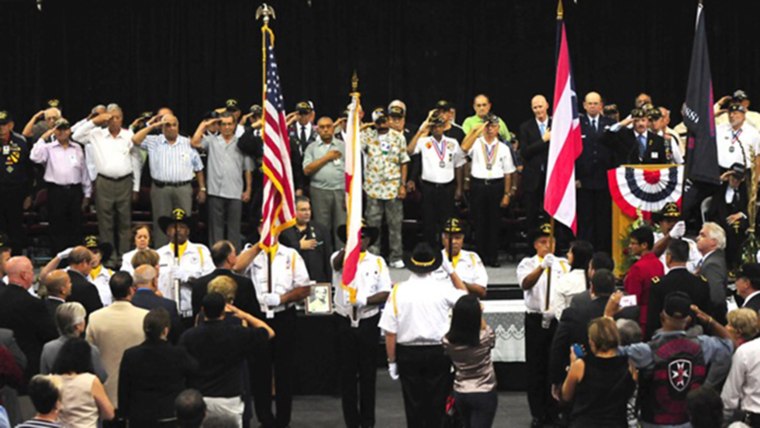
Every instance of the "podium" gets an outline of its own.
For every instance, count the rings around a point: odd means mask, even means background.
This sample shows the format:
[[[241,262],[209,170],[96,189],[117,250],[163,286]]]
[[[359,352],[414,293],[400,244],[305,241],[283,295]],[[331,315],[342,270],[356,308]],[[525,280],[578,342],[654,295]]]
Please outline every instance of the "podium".
[[[608,185],[612,200],[612,257],[615,263],[615,275],[620,278],[626,273],[621,270],[625,257],[621,241],[629,233],[629,229],[640,215],[644,220],[650,221],[653,213],[659,212],[668,202],[676,202],[680,207],[683,187],[684,171],[683,166],[671,164],[637,164],[633,165],[623,165],[617,168],[608,170]]]

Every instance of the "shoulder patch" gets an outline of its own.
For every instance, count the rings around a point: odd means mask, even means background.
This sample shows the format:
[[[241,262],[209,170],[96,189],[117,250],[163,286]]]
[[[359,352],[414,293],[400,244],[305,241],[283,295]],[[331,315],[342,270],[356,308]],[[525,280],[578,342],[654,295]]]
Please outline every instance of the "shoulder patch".
[[[651,281],[654,284],[656,284],[660,282],[661,281],[661,277],[657,276],[654,276]]]

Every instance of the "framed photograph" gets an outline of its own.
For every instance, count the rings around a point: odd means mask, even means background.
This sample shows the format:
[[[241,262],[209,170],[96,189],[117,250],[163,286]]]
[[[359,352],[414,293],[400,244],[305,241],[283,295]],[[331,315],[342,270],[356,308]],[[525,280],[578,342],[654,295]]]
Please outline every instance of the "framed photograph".
[[[311,286],[311,294],[306,298],[305,311],[307,315],[329,315],[333,313],[332,294],[332,284],[327,282],[323,283],[317,283]]]

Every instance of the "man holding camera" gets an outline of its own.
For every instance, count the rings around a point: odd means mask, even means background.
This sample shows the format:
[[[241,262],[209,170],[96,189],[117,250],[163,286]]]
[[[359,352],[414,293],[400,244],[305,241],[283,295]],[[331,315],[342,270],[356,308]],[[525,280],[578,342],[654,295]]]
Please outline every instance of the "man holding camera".
[[[410,161],[403,135],[389,127],[388,118],[383,108],[376,108],[372,114],[374,129],[370,128],[361,132],[361,142],[362,150],[365,156],[365,165],[364,190],[367,195],[367,203],[365,215],[368,226],[381,228],[384,213],[388,225],[390,250],[389,259],[389,266],[393,268],[403,268],[402,253],[403,253],[401,232],[403,216],[403,206],[402,201],[406,196],[407,163]],[[369,250],[375,254],[380,254],[380,245],[378,241]]]

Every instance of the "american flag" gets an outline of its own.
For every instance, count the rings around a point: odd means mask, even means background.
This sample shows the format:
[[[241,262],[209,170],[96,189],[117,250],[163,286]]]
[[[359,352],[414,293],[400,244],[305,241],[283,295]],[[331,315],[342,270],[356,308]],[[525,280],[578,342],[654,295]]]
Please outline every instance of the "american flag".
[[[281,231],[295,224],[294,190],[290,156],[290,147],[284,110],[284,102],[280,87],[280,82],[274,52],[273,43],[274,35],[268,28],[264,32],[266,51],[266,76],[264,106],[264,125],[262,135],[264,144],[263,171],[263,194],[261,244],[262,248],[267,251],[273,251],[277,242],[278,236]]]

